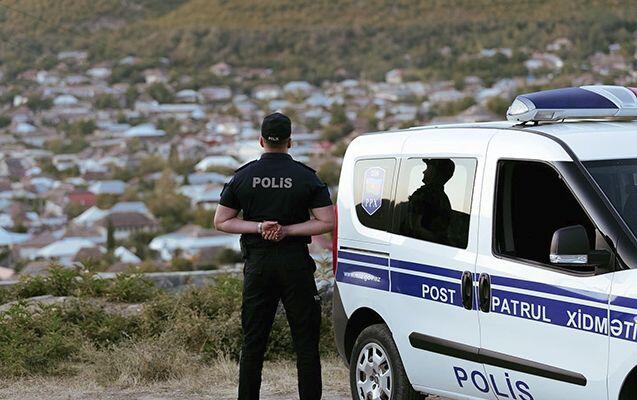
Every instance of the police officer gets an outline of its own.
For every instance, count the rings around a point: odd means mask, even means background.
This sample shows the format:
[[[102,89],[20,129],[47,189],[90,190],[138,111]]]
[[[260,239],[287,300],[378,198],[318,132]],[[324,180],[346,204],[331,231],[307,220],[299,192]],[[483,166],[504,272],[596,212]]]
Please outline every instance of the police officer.
[[[315,171],[292,158],[287,152],[291,145],[291,120],[279,112],[264,117],[259,142],[265,151],[259,159],[251,162],[236,170],[232,179],[225,185],[214,219],[216,229],[230,233],[240,233],[242,252],[245,261],[242,312],[243,341],[240,360],[239,400],[259,399],[259,395],[264,354],[279,301],[283,303],[290,328],[297,358],[298,386],[300,400],[319,400],[322,392],[319,353],[319,343],[321,314],[320,303],[313,275],[316,267],[306,248],[312,236],[329,232],[333,227],[334,221],[332,204],[327,186],[316,176]],[[243,211],[242,219],[237,215]]]

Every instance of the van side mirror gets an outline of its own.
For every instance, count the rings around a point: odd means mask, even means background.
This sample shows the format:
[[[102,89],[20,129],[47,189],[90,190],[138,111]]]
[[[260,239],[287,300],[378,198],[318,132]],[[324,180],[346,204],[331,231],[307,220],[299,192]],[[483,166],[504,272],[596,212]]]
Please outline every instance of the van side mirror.
[[[558,229],[553,235],[551,244],[550,255],[550,263],[583,270],[599,268],[605,268],[610,265],[612,258],[611,253],[605,250],[595,251],[591,250],[588,235],[585,228],[581,225],[576,225]]]
[[[550,250],[550,262],[554,264],[588,264],[588,255],[590,251],[589,239],[585,228],[581,225],[575,225],[558,229],[553,235]]]

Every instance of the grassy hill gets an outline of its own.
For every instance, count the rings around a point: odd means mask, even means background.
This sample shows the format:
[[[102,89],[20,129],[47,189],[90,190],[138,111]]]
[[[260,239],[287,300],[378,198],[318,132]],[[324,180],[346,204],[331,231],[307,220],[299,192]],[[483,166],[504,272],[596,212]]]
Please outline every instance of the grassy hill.
[[[166,55],[177,69],[193,73],[221,60],[235,65],[273,68],[280,79],[302,78],[317,81],[326,78],[360,76],[378,79],[390,68],[404,67],[420,78],[433,77],[452,78],[474,73],[487,79],[525,73],[520,62],[533,50],[540,50],[557,37],[569,37],[575,45],[563,58],[579,62],[596,51],[606,51],[609,43],[620,43],[627,55],[635,52],[633,33],[637,30],[637,9],[630,1],[610,0],[575,0],[571,1],[539,0],[519,1],[487,0],[342,0],[120,0],[0,0],[0,58],[14,70],[24,69],[35,62],[42,63],[50,52],[73,48],[88,48],[93,60],[112,59],[132,54],[151,59]],[[502,46],[516,49],[512,59],[494,57],[488,60],[466,57],[482,49]],[[444,56],[439,50],[447,45],[452,51]]]

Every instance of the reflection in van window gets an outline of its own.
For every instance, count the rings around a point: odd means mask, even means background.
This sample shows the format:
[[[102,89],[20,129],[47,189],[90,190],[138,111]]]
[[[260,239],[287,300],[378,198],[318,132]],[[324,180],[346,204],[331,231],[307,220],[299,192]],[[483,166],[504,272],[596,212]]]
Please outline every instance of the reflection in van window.
[[[449,158],[413,158],[405,161],[400,173],[396,207],[397,223],[397,233],[404,236],[455,247],[466,248],[468,241],[470,210],[477,161],[473,159]]]
[[[364,225],[371,228],[386,231],[390,231],[391,213],[391,207],[390,200],[396,161],[395,159],[372,159],[370,160],[361,160],[356,162],[354,172],[354,193],[356,204],[356,213],[359,221]]]
[[[498,168],[495,219],[495,252],[501,255],[550,265],[550,248],[553,234],[557,229],[580,224],[586,228],[591,248],[595,248],[597,235],[594,225],[564,182],[552,167],[541,162],[504,160],[498,163]]]
[[[637,237],[637,159],[619,159],[615,160],[589,161],[584,163],[597,183],[611,202],[636,237]]]

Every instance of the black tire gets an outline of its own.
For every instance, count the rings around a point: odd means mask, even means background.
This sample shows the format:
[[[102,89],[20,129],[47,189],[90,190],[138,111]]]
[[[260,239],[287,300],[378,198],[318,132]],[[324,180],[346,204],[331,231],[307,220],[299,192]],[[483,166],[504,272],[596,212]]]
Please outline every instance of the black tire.
[[[364,356],[361,352],[368,344],[377,344],[384,352],[391,368],[391,400],[421,400],[426,398],[426,396],[415,391],[408,379],[397,348],[394,341],[390,329],[384,324],[376,324],[368,327],[363,330],[358,337],[354,345],[350,359],[350,386],[353,400],[367,400],[358,390],[357,383],[358,379],[357,372],[358,360],[362,361]]]

